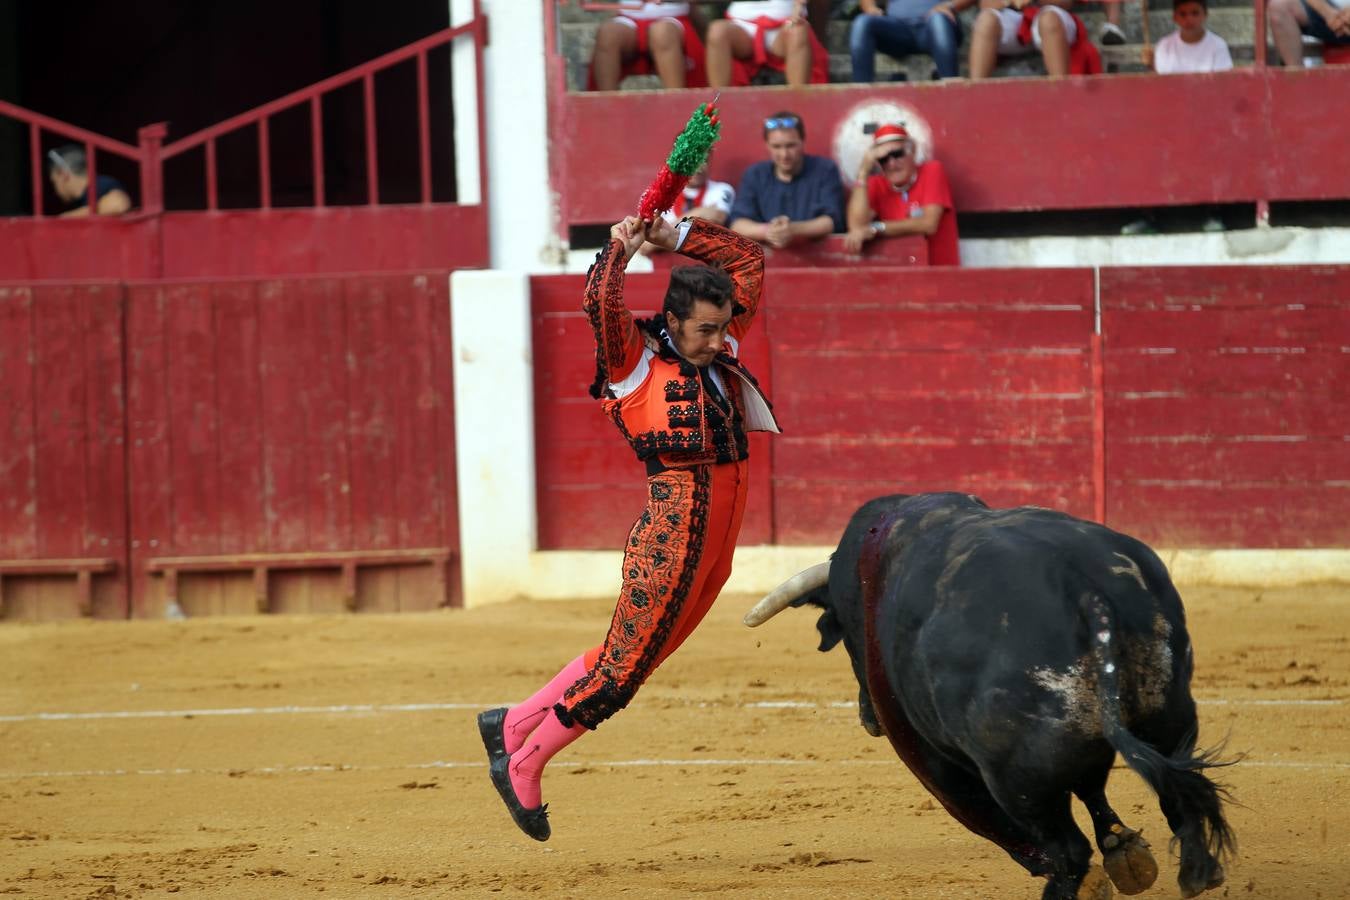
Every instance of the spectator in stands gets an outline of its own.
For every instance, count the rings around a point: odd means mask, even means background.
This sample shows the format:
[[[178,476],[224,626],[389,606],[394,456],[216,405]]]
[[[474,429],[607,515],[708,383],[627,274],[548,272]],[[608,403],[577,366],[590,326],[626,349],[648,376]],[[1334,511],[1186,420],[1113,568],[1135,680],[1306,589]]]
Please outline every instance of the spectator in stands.
[[[707,173],[707,163],[691,177],[674,207],[661,215],[673,228],[685,217],[699,218],[720,225],[725,225],[735,197],[735,190],[730,184],[709,179]],[[656,252],[660,252],[663,248],[647,240],[639,251],[646,255]]]
[[[992,74],[999,58],[1026,54],[1034,50],[1041,53],[1048,76],[1101,73],[1101,55],[1087,37],[1082,21],[1068,11],[1073,0],[1047,0],[1040,4],[1032,0],[980,0],[981,10],[975,21],[970,48],[970,78],[975,79],[985,78]]]
[[[624,5],[631,6],[600,25],[596,33],[588,90],[617,90],[621,81],[628,76],[656,72],[665,88],[705,87],[707,83],[704,67],[704,47],[689,16],[691,4],[684,2],[633,2]]]
[[[1202,73],[1229,70],[1233,65],[1228,46],[1223,39],[1206,28],[1207,18],[1206,0],[1173,0],[1173,20],[1177,26],[1177,30],[1160,39],[1155,47],[1144,47],[1142,60],[1159,74]],[[1158,231],[1155,215],[1151,212],[1123,226],[1120,232],[1125,235],[1152,234]],[[1224,225],[1217,209],[1209,209],[1200,229],[1208,232],[1223,231]]]
[[[744,174],[730,214],[732,231],[780,249],[802,241],[816,239],[844,229],[844,202],[842,182],[838,168],[832,160],[804,153],[804,123],[796,113],[781,110],[765,119],[762,131],[770,159],[751,165]]]
[[[865,153],[848,201],[848,233],[845,239],[846,248],[854,252],[861,252],[863,245],[875,239],[917,234],[926,237],[929,265],[960,265],[956,214],[944,168],[938,160],[918,162],[916,144],[902,125],[886,124],[876,130],[871,147]],[[881,174],[873,174],[879,166]]]
[[[1228,46],[1222,38],[1207,28],[1207,0],[1173,0],[1173,21],[1177,26],[1177,30],[1160,39],[1155,47],[1144,47],[1143,62],[1160,74],[1202,73],[1230,70],[1233,66]]]
[[[853,82],[871,82],[875,80],[875,55],[878,51],[897,59],[909,54],[924,53],[933,58],[938,79],[956,77],[959,73],[958,49],[962,38],[962,27],[956,13],[974,4],[975,0],[880,0],[860,0],[861,13],[853,20],[850,31],[850,49]]]
[[[1271,34],[1284,65],[1298,67],[1303,65],[1302,35],[1311,35],[1326,45],[1350,46],[1350,0],[1270,0],[1268,11]]]
[[[131,207],[131,199],[123,185],[115,178],[102,174],[97,175],[96,184],[92,189],[89,184],[86,151],[78,145],[70,144],[48,152],[48,173],[55,192],[69,208],[60,215],[64,217],[88,216],[89,212],[89,196],[92,190],[95,194],[95,204],[97,215],[115,215],[127,212]]]
[[[811,83],[829,83],[829,63],[828,54],[802,15],[803,0],[753,0],[753,2],[733,2],[728,5],[724,18],[710,23],[707,32],[706,63],[708,83],[717,88],[735,85],[746,85],[763,67],[783,71],[789,86],[801,86]]]

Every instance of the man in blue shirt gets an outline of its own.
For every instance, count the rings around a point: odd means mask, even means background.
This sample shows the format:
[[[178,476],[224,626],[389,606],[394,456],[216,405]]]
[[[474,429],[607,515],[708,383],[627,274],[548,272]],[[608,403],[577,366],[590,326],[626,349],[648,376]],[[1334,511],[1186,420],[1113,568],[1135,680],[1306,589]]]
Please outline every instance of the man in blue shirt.
[[[802,242],[845,231],[843,186],[839,171],[833,160],[804,153],[804,125],[800,117],[792,112],[782,111],[771,115],[763,122],[763,134],[770,159],[752,165],[745,172],[729,217],[731,229],[739,234],[780,249]]]

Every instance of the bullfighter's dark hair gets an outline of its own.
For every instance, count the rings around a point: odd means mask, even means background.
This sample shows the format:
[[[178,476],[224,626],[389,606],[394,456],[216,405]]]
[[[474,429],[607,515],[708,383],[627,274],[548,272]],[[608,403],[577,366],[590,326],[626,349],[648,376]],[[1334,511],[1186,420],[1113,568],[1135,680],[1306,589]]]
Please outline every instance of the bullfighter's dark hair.
[[[689,265],[673,268],[663,304],[663,312],[672,313],[678,321],[683,322],[691,316],[696,299],[707,301],[720,308],[726,306],[731,300],[734,288],[730,276],[720,268],[703,265]]]

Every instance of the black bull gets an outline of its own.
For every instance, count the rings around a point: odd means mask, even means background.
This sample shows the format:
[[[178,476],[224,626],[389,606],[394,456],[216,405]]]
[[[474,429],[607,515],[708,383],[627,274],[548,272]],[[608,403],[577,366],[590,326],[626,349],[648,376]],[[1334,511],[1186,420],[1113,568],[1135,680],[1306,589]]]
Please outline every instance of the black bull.
[[[993,511],[970,495],[949,493],[877,498],[854,513],[831,559],[779,587],[745,617],[753,627],[789,605],[818,605],[822,652],[843,641],[860,685],[860,714],[869,734],[886,733],[901,758],[951,814],[970,829],[999,845],[1032,874],[1049,878],[1042,900],[1101,900],[1111,895],[1111,881],[1125,894],[1146,890],[1157,876],[1156,864],[1140,834],[1125,826],[1107,802],[1105,787],[1116,753],[1153,788],[1180,850],[1179,886],[1185,898],[1220,885],[1225,877],[1219,861],[1234,845],[1221,805],[1226,793],[1203,773],[1216,764],[1212,753],[1196,752],[1197,714],[1190,692],[1192,653],[1180,598],[1158,556],[1141,542],[1096,524],[1037,507]],[[1092,848],[1071,817],[1071,792],[1087,806],[1106,869],[1091,866]]]

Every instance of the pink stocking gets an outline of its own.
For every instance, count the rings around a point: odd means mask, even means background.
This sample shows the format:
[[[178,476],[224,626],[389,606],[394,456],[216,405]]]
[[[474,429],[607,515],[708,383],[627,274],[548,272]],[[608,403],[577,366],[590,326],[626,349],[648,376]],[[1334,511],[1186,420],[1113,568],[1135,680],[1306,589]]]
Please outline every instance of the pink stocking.
[[[511,755],[522,746],[530,734],[540,723],[553,704],[559,701],[564,691],[581,678],[586,672],[585,653],[570,662],[542,688],[528,699],[507,711],[504,722],[504,741],[506,752]]]
[[[545,766],[554,755],[574,741],[587,729],[579,724],[569,728],[563,725],[552,710],[548,709],[542,719],[523,745],[512,755],[508,770],[513,788],[520,803],[526,810],[541,807],[542,800],[540,779]]]

